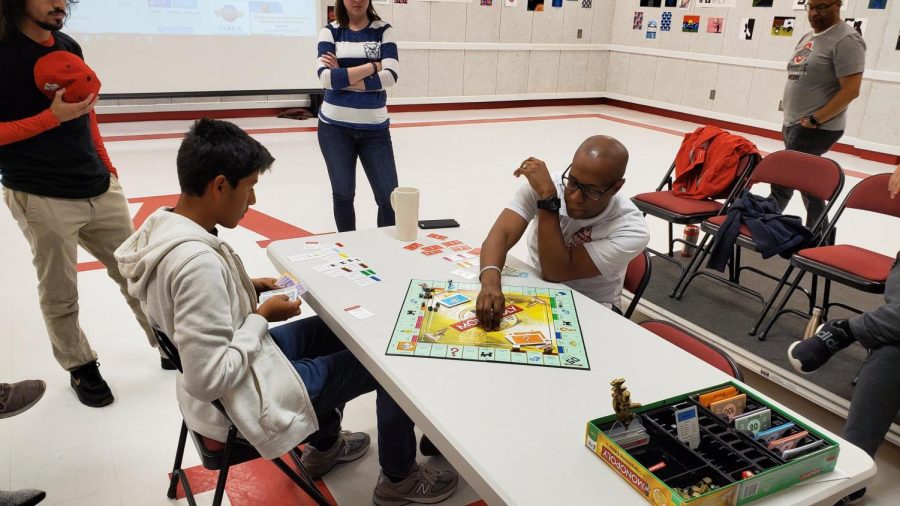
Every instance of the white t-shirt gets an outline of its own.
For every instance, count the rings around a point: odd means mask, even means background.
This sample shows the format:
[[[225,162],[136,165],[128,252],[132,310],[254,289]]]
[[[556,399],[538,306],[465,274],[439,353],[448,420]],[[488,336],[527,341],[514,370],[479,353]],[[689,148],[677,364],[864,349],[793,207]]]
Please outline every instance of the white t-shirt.
[[[565,282],[567,286],[608,307],[615,305],[619,307],[625,272],[629,262],[649,244],[649,232],[642,213],[620,192],[613,197],[605,210],[598,216],[588,219],[573,219],[568,216],[563,195],[562,172],[551,175],[557,186],[557,191],[562,201],[559,217],[564,240],[572,248],[583,244],[601,274],[597,276]],[[528,247],[532,264],[540,273],[541,269],[538,251],[537,214],[537,202],[539,196],[526,181],[506,207],[523,217],[530,224],[527,234]]]

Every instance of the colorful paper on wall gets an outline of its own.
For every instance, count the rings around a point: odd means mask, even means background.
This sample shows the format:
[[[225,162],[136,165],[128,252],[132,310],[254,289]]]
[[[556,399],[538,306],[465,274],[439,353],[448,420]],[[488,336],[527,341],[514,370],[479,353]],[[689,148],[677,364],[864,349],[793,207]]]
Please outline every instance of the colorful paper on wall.
[[[696,0],[696,6],[700,8],[731,8],[736,7],[736,0]]]
[[[665,32],[671,31],[672,16],[672,12],[663,12],[661,16],[660,31],[667,31]]]
[[[517,7],[518,3],[518,0],[504,0],[504,6],[507,7]]]
[[[752,0],[752,7],[772,7],[773,5],[773,0]]]
[[[700,16],[692,15],[683,16],[682,32],[695,33],[699,33]]]
[[[868,9],[886,9],[887,0],[869,0],[868,7]]]
[[[846,18],[845,22],[857,31],[861,35],[859,36],[864,36],[865,32],[865,27],[867,22],[867,18]]]
[[[707,33],[715,33],[720,34],[724,32],[725,22],[725,17],[709,17],[707,24]]]
[[[639,6],[644,7],[653,7],[657,8],[661,7],[661,4],[662,0],[640,0]]]
[[[544,0],[527,0],[527,11],[533,11],[542,12],[544,9]]]
[[[633,30],[641,30],[643,26],[643,19],[644,13],[639,11],[634,13],[633,22]]]
[[[777,16],[773,18],[772,31],[772,36],[792,37],[796,18],[794,17],[787,17]]]

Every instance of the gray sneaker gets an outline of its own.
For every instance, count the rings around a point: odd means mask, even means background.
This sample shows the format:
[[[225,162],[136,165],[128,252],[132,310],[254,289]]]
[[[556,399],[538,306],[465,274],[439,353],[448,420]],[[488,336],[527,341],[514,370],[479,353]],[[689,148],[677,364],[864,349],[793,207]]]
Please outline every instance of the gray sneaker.
[[[363,456],[370,446],[370,438],[368,434],[361,432],[340,431],[334,445],[326,451],[321,451],[308,444],[302,449],[301,462],[312,478],[318,478],[330,471],[335,465],[355,460]]]
[[[379,506],[402,506],[410,503],[431,504],[437,503],[446,499],[455,492],[458,486],[458,474],[453,470],[441,471],[424,464],[419,464],[404,480],[394,483],[381,472],[373,496],[374,503]]]
[[[40,380],[27,380],[10,384],[4,383],[0,383],[0,419],[10,417],[16,415],[25,411],[37,403],[44,393],[46,389],[46,385],[44,381]]]

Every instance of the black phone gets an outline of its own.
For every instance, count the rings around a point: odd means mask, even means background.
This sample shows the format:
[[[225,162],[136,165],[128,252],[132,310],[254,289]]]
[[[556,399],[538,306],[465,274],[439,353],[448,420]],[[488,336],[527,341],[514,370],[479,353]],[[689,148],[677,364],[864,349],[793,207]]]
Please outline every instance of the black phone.
[[[453,219],[439,219],[435,220],[420,220],[418,223],[420,229],[432,229],[447,228],[451,228],[460,227],[459,223]]]

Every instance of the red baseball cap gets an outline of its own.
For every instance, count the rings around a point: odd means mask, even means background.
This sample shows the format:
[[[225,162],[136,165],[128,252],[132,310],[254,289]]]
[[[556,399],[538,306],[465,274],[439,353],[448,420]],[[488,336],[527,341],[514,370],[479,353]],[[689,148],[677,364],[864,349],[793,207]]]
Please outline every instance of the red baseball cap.
[[[63,97],[64,102],[73,103],[82,101],[92,94],[97,95],[102,84],[94,72],[81,58],[74,54],[66,51],[54,51],[38,59],[34,68],[35,82],[39,90],[52,100],[59,89],[66,88]]]

